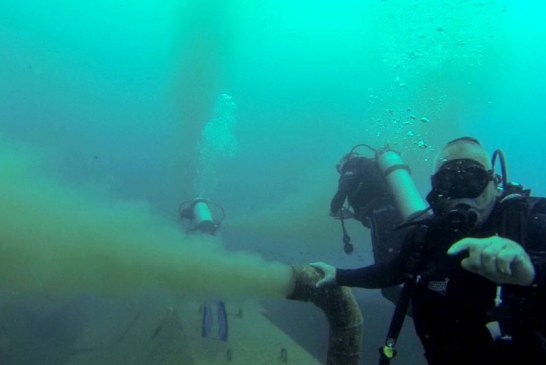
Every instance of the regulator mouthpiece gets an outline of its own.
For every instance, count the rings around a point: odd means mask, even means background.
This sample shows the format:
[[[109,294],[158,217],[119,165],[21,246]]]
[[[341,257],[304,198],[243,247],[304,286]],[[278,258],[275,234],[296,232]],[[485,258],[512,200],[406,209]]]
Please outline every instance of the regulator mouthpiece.
[[[454,232],[468,232],[473,229],[476,225],[478,220],[478,215],[469,205],[459,204],[446,213],[445,218],[449,225],[453,228]]]

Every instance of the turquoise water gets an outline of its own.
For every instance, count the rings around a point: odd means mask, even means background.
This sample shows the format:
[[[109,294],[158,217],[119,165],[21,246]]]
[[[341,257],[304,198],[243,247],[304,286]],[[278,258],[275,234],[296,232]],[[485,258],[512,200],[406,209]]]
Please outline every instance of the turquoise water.
[[[510,177],[544,196],[546,154],[543,146],[546,63],[546,28],[543,24],[544,5],[537,1],[299,1],[182,1],[95,1],[84,4],[66,1],[1,0],[0,5],[0,172],[4,211],[0,226],[0,241],[14,243],[2,251],[4,301],[19,301],[19,295],[88,295],[125,296],[125,291],[145,293],[148,276],[158,272],[168,278],[154,284],[171,293],[181,277],[171,273],[179,262],[184,262],[180,290],[190,296],[278,297],[282,289],[261,290],[271,269],[282,284],[283,276],[281,265],[264,266],[264,259],[288,264],[328,259],[337,265],[356,266],[371,260],[367,233],[355,224],[351,231],[362,243],[353,257],[342,256],[338,223],[327,218],[329,201],[338,184],[334,165],[354,144],[391,145],[410,163],[419,189],[425,194],[433,156],[446,141],[462,135],[475,135],[491,151],[500,147],[506,154]],[[216,239],[187,238],[178,221],[178,205],[200,194],[224,206],[227,217]],[[77,277],[65,283],[68,269],[77,271],[83,261],[95,269],[85,285]],[[118,269],[123,252],[133,252],[129,259],[149,267],[136,279],[136,268]],[[60,270],[35,258],[50,251]],[[35,275],[22,275],[23,270],[6,265],[12,258]],[[101,273],[105,267],[116,280],[106,285]],[[232,283],[219,283],[231,269],[237,272]],[[246,251],[243,261],[230,255],[235,249]],[[130,226],[134,235],[116,234],[120,228]],[[373,341],[379,343],[385,330],[379,327]],[[211,274],[206,284],[195,284],[197,278]],[[161,246],[155,260],[149,252]],[[254,278],[247,288],[244,284],[249,276]],[[37,283],[36,278],[45,276],[44,283]],[[103,244],[97,244],[98,230]]]

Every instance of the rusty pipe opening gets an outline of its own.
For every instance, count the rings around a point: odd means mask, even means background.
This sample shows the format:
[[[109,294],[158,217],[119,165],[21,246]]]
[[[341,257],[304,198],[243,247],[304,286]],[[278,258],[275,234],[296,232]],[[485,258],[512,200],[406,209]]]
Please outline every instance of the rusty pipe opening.
[[[349,288],[332,285],[318,288],[314,285],[322,277],[316,269],[308,265],[293,265],[294,279],[294,290],[286,297],[291,300],[310,301],[322,310],[326,316],[329,324],[329,338],[327,360],[326,365],[358,365],[360,360],[362,333],[362,317],[361,312],[352,292]]]

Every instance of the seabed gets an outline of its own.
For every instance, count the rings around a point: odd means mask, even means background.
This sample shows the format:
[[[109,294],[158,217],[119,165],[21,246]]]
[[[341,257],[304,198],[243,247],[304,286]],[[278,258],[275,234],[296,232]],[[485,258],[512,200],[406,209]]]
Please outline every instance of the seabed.
[[[202,337],[202,303],[194,302],[172,307],[142,309],[138,312],[115,313],[115,318],[107,315],[98,321],[86,325],[85,329],[76,342],[77,346],[68,364],[72,365],[119,364],[150,364],[205,365],[222,364],[245,365],[293,364],[306,365],[320,365],[320,362],[266,318],[264,308],[256,301],[246,301],[238,304],[226,303],[228,317],[229,335],[227,341],[222,341],[217,335],[217,322],[214,322],[211,333],[206,337]],[[113,334],[111,338],[104,338],[105,333]]]

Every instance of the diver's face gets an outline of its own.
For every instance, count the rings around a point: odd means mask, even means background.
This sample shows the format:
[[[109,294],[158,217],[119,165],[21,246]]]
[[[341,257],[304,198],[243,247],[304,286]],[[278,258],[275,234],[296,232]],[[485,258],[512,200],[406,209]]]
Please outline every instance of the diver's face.
[[[444,199],[476,198],[479,197],[493,179],[493,171],[486,169],[483,165],[476,161],[471,159],[454,159],[445,162],[436,173],[432,176],[431,181],[432,188]]]
[[[493,179],[493,173],[486,153],[480,146],[474,145],[466,146],[454,146],[444,149],[438,160],[436,173],[431,178],[432,189],[427,198],[434,212],[439,215],[447,215],[455,209],[464,209],[472,213],[475,217],[475,225],[479,225],[485,221],[491,212],[496,200],[497,191]]]

